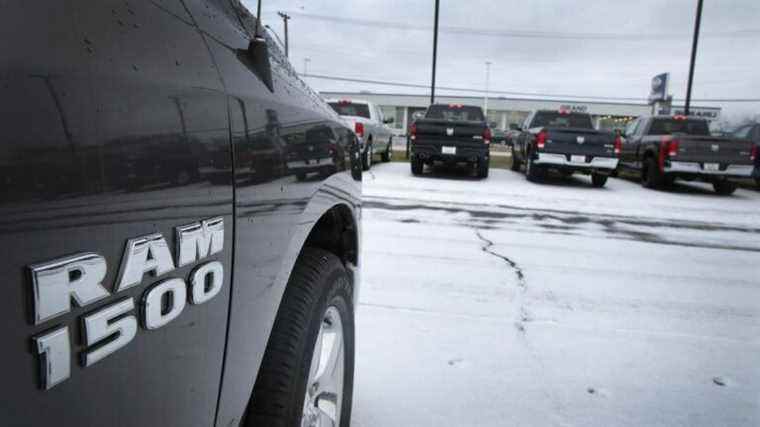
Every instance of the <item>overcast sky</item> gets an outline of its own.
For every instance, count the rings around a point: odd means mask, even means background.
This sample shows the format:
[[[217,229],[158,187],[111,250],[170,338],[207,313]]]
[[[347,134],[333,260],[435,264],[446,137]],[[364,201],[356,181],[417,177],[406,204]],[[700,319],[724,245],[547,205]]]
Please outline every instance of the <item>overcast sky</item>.
[[[685,97],[696,0],[649,0],[627,1],[595,0],[572,1],[554,0],[510,1],[441,0],[437,85],[447,87],[485,89],[485,61],[492,62],[490,87],[494,91],[564,94],[594,96],[646,98],[652,76],[662,72],[671,72],[670,92],[677,98]],[[434,0],[263,0],[263,20],[283,37],[282,22],[275,12],[284,11],[291,14],[290,29],[291,61],[299,72],[304,72],[304,58],[310,58],[307,72],[314,74],[429,85],[430,80],[433,34]],[[760,98],[760,0],[705,0],[693,95],[695,99]],[[321,91],[368,90],[380,93],[426,93],[424,89],[404,88],[308,79],[313,88]],[[760,103],[720,103],[725,115],[736,118],[760,113]],[[255,12],[256,0],[243,0]],[[694,105],[716,105],[696,101]]]

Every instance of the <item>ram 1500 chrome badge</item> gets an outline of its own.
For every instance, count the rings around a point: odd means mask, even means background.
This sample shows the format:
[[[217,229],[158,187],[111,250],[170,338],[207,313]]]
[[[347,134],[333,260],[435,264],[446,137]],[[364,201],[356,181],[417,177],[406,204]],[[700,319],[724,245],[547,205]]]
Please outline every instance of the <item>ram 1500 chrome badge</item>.
[[[166,278],[148,287],[136,303],[132,297],[124,298],[81,317],[81,336],[86,348],[80,355],[80,363],[85,367],[92,365],[128,344],[138,332],[138,316],[143,329],[152,330],[165,326],[181,314],[187,303],[198,305],[209,301],[222,290],[224,274],[222,262],[210,261],[194,267],[186,283],[184,278]],[[126,244],[113,294],[140,285],[147,273],[157,278],[171,272],[180,267],[196,263],[214,254],[222,252],[224,243],[224,219],[219,217],[175,228],[176,264],[164,236],[157,233],[129,239]],[[34,323],[38,325],[70,312],[73,302],[81,308],[112,295],[103,283],[108,268],[105,257],[95,253],[79,253],[30,266],[34,311],[33,315]],[[71,336],[68,325],[55,327],[32,338],[34,350],[38,354],[42,389],[49,389],[69,378],[71,371]],[[134,313],[136,305],[140,312]]]

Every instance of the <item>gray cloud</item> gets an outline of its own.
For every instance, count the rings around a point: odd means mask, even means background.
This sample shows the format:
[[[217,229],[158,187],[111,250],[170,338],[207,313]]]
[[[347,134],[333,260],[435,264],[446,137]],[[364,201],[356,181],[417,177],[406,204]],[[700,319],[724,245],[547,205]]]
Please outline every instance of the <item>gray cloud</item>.
[[[569,1],[558,0],[506,1],[467,1],[441,0],[438,85],[483,89],[485,85],[485,61],[492,61],[491,88],[495,90],[645,98],[651,77],[659,72],[671,72],[671,93],[682,99],[685,94],[696,0],[641,0],[636,2],[603,0]],[[368,0],[362,1],[314,0],[307,1],[263,0],[263,19],[283,35],[276,10],[292,11],[293,18],[290,22],[291,60],[298,71],[303,71],[303,58],[310,57],[309,73],[412,83],[429,84],[432,49],[433,0]],[[694,86],[693,98],[760,98],[760,55],[756,55],[760,34],[760,3],[756,0],[705,1],[701,39]],[[369,90],[379,92],[419,93],[423,90],[309,79],[316,90]],[[736,104],[720,104],[727,115],[736,117],[760,112],[760,103]],[[255,11],[255,0],[243,1]]]

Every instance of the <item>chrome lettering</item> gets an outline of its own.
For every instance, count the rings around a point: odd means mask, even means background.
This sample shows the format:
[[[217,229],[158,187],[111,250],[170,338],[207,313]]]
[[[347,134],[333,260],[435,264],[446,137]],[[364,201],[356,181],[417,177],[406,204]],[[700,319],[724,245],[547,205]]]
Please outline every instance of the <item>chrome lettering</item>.
[[[191,303],[195,305],[204,303],[210,300],[218,294],[222,288],[224,276],[224,272],[222,263],[218,261],[212,261],[198,267],[192,272],[190,284],[191,290],[190,295]]]
[[[85,367],[90,366],[125,346],[135,337],[137,330],[137,321],[134,315],[126,314],[134,309],[134,302],[132,298],[127,298],[84,317],[83,322],[83,336],[89,349],[83,354],[82,361]],[[97,345],[108,338],[112,339],[100,345]]]
[[[106,260],[102,256],[92,253],[83,253],[61,258],[48,262],[30,266],[32,282],[34,305],[34,323],[39,324],[45,321],[70,311],[72,297],[80,307],[111,295],[103,286],[102,282],[106,275],[107,267]]]
[[[181,267],[222,251],[224,242],[224,220],[220,217],[216,217],[191,224],[175,228],[176,237],[177,265]]]
[[[41,384],[43,389],[47,390],[64,381],[70,377],[70,341],[68,327],[64,326],[39,336],[33,338],[34,345],[39,356]]]
[[[157,277],[175,269],[174,263],[166,241],[161,234],[157,233],[137,238],[128,240],[125,249],[124,259],[122,263],[120,277],[116,290],[118,292],[139,284],[142,281],[144,274],[149,273]]]
[[[187,296],[186,284],[184,280],[179,278],[173,278],[161,282],[153,286],[144,294],[142,304],[143,324],[146,329],[151,330],[157,329],[167,324],[179,316],[185,307]],[[166,297],[169,307],[165,310],[163,302]]]

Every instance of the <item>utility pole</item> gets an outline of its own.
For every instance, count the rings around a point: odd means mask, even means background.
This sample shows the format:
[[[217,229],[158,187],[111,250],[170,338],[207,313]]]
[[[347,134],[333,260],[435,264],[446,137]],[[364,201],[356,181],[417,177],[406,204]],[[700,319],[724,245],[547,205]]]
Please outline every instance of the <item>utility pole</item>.
[[[289,55],[289,43],[288,26],[288,22],[291,18],[292,17],[283,12],[278,12],[278,15],[283,19],[284,25],[285,45],[285,49],[286,57],[290,56]]]
[[[433,54],[432,72],[431,93],[431,105],[435,103],[435,91],[436,77],[437,55],[438,33],[439,16],[439,12],[440,0],[435,0],[435,12],[434,31]]]
[[[485,61],[486,67],[486,82],[484,106],[484,112],[486,117],[486,121],[488,118],[488,104],[489,98],[490,76],[490,67],[492,63],[489,61]]]
[[[303,74],[305,77],[308,73],[308,65],[311,60],[309,57],[305,57],[307,58],[304,58],[304,69]]]
[[[703,4],[703,0],[698,0],[696,17],[693,40],[691,55],[689,75],[688,79],[687,90],[684,115],[688,116],[690,112],[691,97],[694,73],[695,63],[700,29]]]

